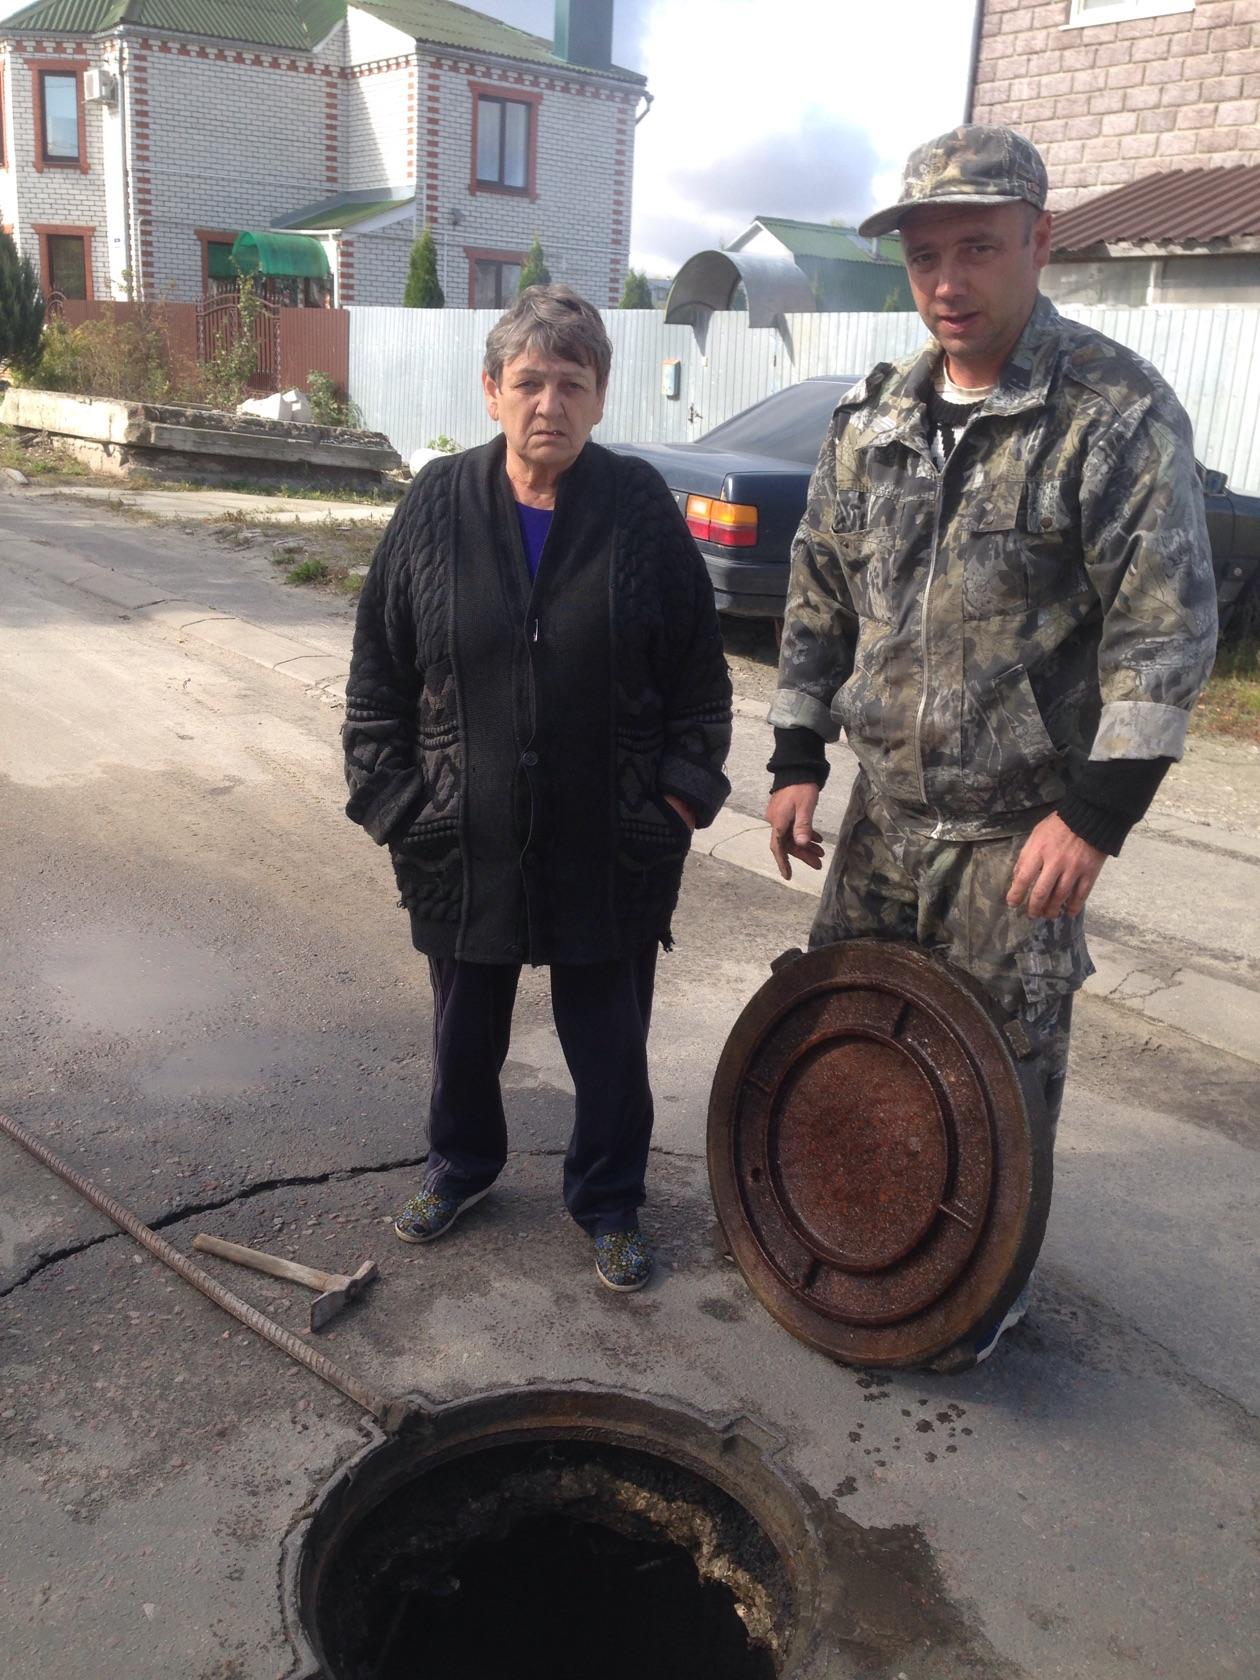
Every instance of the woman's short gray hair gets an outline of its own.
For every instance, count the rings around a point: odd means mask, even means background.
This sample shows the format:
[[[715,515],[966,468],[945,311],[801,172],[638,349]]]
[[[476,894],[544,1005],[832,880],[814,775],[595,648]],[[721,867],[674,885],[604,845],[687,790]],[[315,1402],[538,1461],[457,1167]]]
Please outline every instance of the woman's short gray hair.
[[[613,349],[597,309],[566,285],[555,283],[528,287],[495,325],[487,337],[484,368],[496,385],[500,382],[504,366],[531,348],[550,357],[593,368],[599,390],[607,384]]]

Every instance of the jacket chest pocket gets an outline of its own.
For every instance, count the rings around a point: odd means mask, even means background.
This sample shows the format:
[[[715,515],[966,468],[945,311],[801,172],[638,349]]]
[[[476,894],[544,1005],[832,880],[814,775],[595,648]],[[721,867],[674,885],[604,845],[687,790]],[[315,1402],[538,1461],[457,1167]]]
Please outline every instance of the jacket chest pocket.
[[[967,534],[963,557],[963,596],[965,617],[975,619],[1028,611],[1059,603],[1089,588],[1079,540],[1076,485],[1055,479],[1011,479],[989,484],[973,492],[960,510],[960,521]]]
[[[879,519],[880,507],[872,508],[872,498],[866,490],[838,492],[833,510],[831,535],[833,548],[855,609],[861,618],[890,623],[892,618],[890,592],[894,530]]]

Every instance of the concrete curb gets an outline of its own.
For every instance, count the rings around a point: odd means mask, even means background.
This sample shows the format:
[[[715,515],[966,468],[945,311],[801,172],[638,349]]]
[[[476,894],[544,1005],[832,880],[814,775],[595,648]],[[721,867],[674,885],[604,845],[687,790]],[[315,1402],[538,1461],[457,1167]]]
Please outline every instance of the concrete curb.
[[[349,665],[299,640],[263,628],[233,615],[220,613],[201,605],[163,595],[158,587],[126,573],[78,560],[68,563],[54,558],[46,562],[47,574],[108,604],[129,609],[137,619],[189,636],[300,682],[304,687],[328,690],[344,687]]]
[[[21,491],[22,497],[63,498],[109,503],[169,520],[205,520],[240,513],[257,522],[346,523],[386,524],[398,505],[331,501],[214,490],[167,491],[129,488],[121,481],[117,489],[103,486],[28,486]]]
[[[1189,968],[1170,968],[1153,955],[1094,934],[1088,942],[1097,969],[1084,990],[1253,1064],[1260,1065],[1260,1000],[1252,990]],[[105,602],[128,609],[141,619],[189,636],[299,682],[303,687],[330,695],[345,686],[349,665],[306,643],[195,604],[166,597],[146,581],[89,562],[52,560],[46,565],[50,575]],[[781,880],[769,852],[769,827],[762,819],[724,808],[712,825],[696,834],[692,851],[753,873],[795,893],[818,899],[826,873],[796,866],[789,883]],[[1192,839],[1201,838],[1201,829],[1170,817],[1153,824],[1159,830]],[[741,716],[765,717],[765,703],[737,697],[734,710]],[[1260,855],[1260,842],[1245,836],[1231,836],[1231,848],[1248,857]]]

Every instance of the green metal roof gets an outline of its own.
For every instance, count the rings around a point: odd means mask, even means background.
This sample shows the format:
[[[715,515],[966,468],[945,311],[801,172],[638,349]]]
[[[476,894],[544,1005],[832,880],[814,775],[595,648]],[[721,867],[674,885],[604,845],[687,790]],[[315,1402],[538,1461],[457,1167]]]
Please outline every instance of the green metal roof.
[[[403,198],[385,198],[367,201],[347,196],[310,214],[297,213],[277,219],[277,224],[292,230],[299,229],[310,232],[346,229],[393,210],[400,210],[414,206],[415,200],[413,195]]]
[[[260,272],[266,277],[327,279],[330,271],[326,253],[318,241],[301,234],[259,231],[248,231],[239,234],[231,250],[231,260],[242,275]]]
[[[0,22],[0,33],[97,34],[124,25],[177,34],[307,50],[319,44],[346,15],[348,0],[35,0]],[[384,21],[416,40],[471,53],[479,52],[559,68],[567,62],[554,56],[553,43],[449,0],[355,0],[356,8]],[[639,74],[615,66],[598,73],[639,85],[646,80]]]
[[[450,0],[354,0],[359,8],[417,39],[474,52],[478,50],[515,59],[541,63],[554,68],[567,62],[555,56],[552,42],[519,29]],[[646,79],[638,73],[614,66],[597,73],[642,84]]]
[[[345,0],[35,0],[34,4],[19,9],[0,24],[0,33],[98,34],[124,25],[156,31],[304,50],[315,48],[346,15]]]
[[[759,215],[753,219],[790,249],[794,255],[823,258],[851,262],[901,262],[900,239],[894,236],[880,239],[878,257],[872,253],[869,241],[862,239],[853,228]]]

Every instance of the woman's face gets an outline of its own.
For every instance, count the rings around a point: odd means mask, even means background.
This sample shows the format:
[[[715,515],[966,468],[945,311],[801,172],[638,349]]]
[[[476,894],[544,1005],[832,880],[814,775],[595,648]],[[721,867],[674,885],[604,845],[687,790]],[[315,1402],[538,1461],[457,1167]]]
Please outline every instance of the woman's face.
[[[597,385],[594,368],[527,350],[503,366],[498,383],[483,371],[483,384],[488,412],[503,428],[510,458],[534,472],[561,474],[576,460],[604,411],[604,390]]]

